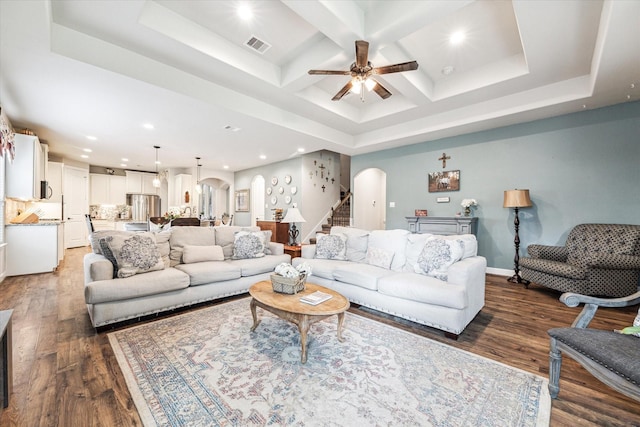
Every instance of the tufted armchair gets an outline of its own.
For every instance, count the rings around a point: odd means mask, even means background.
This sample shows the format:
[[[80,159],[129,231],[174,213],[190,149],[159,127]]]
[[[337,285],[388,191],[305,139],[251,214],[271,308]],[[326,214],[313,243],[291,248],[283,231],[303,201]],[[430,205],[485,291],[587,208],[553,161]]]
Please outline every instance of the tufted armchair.
[[[572,292],[585,295],[615,297],[622,297],[635,293],[638,289],[640,274],[640,226],[619,224],[579,224],[570,231],[565,246],[548,246],[535,244],[528,246],[529,257],[520,258],[520,272],[523,279],[563,292]]]
[[[570,293],[564,293],[559,300],[570,307],[577,307],[581,302],[585,304],[582,311],[569,328],[555,328],[548,331],[550,338],[550,354],[549,391],[552,398],[557,398],[559,391],[559,380],[563,353],[569,356],[580,364],[595,377],[607,385],[627,396],[640,402],[640,337],[620,334],[609,330],[601,330],[586,328],[597,312],[598,307],[624,307],[640,304],[640,291],[627,297],[619,298],[605,299]],[[640,325],[640,311],[633,324]]]

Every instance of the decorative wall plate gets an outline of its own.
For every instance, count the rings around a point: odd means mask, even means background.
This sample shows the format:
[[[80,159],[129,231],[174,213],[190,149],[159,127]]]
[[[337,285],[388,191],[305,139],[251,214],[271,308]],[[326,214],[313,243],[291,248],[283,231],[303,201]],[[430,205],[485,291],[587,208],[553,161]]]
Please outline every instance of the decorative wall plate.
[[[281,185],[278,189],[278,193],[281,194],[285,193],[284,192],[284,189]]]
[[[295,195],[297,192],[297,188],[298,187],[294,186],[292,188],[291,186],[290,192],[291,190],[291,194]]]
[[[292,177],[290,175],[286,175],[284,179],[286,184],[290,184],[292,180]]]
[[[277,185],[278,181],[278,178],[275,176],[273,176],[271,180],[271,184],[274,186]]]
[[[286,197],[285,195],[285,202],[286,204],[290,204],[291,200],[291,196],[287,195]]]
[[[276,205],[277,203],[277,198],[276,196],[272,196],[270,202],[271,200],[271,204],[273,205]]]
[[[267,195],[271,195],[272,193],[272,188],[270,187],[269,186],[266,190]]]

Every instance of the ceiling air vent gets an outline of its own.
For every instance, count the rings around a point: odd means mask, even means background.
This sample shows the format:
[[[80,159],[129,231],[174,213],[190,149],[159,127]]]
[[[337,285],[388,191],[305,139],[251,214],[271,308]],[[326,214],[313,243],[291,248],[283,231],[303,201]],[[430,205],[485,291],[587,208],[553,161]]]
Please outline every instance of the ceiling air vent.
[[[261,54],[262,54],[268,50],[271,46],[271,45],[264,41],[257,38],[256,36],[252,35],[248,41],[245,44],[249,47]]]

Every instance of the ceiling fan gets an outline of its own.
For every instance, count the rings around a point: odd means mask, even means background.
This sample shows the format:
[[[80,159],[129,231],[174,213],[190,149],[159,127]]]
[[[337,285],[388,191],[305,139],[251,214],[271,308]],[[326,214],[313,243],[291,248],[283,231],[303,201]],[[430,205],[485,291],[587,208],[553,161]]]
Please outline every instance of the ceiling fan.
[[[338,101],[350,91],[360,94],[361,99],[364,103],[364,88],[375,91],[382,99],[386,99],[393,94],[370,76],[416,70],[418,67],[418,63],[413,61],[374,68],[368,58],[369,42],[362,40],[355,40],[356,60],[351,66],[349,71],[329,70],[309,70],[307,74],[314,75],[351,75],[352,79],[331,99],[334,101]]]

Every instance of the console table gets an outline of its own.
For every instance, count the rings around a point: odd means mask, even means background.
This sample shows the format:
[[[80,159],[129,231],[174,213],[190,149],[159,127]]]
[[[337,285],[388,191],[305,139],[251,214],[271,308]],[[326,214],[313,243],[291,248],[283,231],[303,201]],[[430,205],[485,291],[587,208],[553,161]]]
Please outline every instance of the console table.
[[[6,408],[9,403],[9,399],[12,389],[12,324],[11,319],[13,310],[2,310],[0,313],[0,329],[1,333],[0,350],[0,399],[2,402],[2,406],[0,406],[0,413],[2,412],[2,408]]]
[[[428,233],[442,235],[469,234],[477,235],[477,229],[478,217],[433,217],[425,216],[417,217],[413,216],[411,217],[405,217],[409,225],[409,230],[413,233]]]

